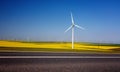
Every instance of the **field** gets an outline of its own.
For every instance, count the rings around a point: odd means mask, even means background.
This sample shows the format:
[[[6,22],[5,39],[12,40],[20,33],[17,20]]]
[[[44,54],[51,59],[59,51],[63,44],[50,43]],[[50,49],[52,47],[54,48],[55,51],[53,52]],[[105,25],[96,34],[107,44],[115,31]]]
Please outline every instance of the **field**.
[[[0,51],[2,52],[21,51],[19,52],[24,51],[28,51],[33,52],[31,51],[50,52],[96,52],[111,53],[120,53],[120,44],[104,44],[94,43],[90,43],[76,42],[74,45],[74,49],[71,48],[71,42],[33,42],[17,41],[0,41]]]

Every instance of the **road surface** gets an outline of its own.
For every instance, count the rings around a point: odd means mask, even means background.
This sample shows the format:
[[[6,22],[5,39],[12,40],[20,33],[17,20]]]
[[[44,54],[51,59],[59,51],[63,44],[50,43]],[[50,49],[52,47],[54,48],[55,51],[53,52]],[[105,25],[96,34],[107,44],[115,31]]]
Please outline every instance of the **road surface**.
[[[43,53],[39,52],[1,52],[0,55],[0,72],[120,72],[120,54],[87,54],[81,53],[83,54],[79,53],[49,53],[41,52]]]

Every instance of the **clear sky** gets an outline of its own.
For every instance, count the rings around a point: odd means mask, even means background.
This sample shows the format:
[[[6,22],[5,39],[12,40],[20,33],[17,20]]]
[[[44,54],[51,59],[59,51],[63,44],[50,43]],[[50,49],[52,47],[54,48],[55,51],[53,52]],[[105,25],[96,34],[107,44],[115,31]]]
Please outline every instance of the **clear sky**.
[[[63,32],[71,25],[70,11],[71,13],[72,11],[75,23],[85,28],[85,30],[80,30],[76,28],[75,31],[75,41],[82,42],[101,42],[116,43],[120,43],[120,0],[0,0],[0,40],[6,40],[4,39],[11,40],[16,40],[14,39],[21,40],[25,40],[44,41],[71,41],[71,30],[66,33]]]

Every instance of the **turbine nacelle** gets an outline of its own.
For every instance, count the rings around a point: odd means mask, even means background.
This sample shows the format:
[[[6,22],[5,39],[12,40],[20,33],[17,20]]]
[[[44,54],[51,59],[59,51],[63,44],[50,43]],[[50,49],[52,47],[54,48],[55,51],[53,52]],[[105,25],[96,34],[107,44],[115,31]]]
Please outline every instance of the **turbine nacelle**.
[[[76,25],[72,24],[72,28],[73,27]]]

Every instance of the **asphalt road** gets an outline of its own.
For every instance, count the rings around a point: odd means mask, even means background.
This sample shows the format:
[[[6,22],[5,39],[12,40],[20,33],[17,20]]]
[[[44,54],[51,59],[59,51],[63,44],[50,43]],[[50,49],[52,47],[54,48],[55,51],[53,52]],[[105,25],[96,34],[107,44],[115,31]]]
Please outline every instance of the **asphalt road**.
[[[0,58],[0,72],[120,72],[120,54],[87,54],[81,53],[83,54],[79,53],[47,53],[31,52],[33,53],[29,52],[1,52],[0,55],[0,57],[6,57],[4,58]],[[30,55],[30,58],[22,58],[24,55],[24,57],[29,57]],[[15,58],[9,58],[11,56]],[[66,58],[61,58],[65,56]],[[42,57],[43,57],[44,55],[44,58],[39,58]],[[54,58],[51,57],[55,56],[54,57]],[[69,58],[67,58],[68,55]],[[77,56],[76,57],[76,58],[73,57]],[[17,58],[14,57],[19,57]],[[50,58],[47,58],[48,57]],[[57,58],[58,57],[60,58]],[[91,58],[92,57],[94,58]],[[115,57],[117,58],[114,58]]]

